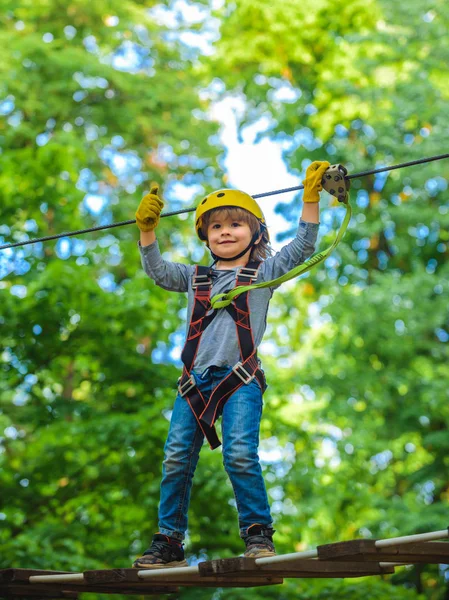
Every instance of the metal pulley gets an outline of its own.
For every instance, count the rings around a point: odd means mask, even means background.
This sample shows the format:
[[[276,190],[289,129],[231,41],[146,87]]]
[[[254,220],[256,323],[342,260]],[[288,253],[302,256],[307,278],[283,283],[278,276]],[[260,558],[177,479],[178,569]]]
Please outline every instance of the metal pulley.
[[[342,164],[336,164],[330,166],[325,172],[322,181],[322,185],[325,190],[333,196],[336,197],[339,202],[346,203],[348,202],[348,194],[350,187],[350,180],[346,178],[348,171]]]

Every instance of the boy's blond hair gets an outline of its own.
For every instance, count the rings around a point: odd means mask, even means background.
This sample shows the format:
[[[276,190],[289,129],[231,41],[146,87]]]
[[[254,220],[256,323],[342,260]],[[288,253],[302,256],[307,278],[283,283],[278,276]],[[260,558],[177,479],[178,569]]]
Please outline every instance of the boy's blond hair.
[[[204,214],[202,220],[201,232],[206,238],[208,229],[212,216],[218,216],[223,219],[229,218],[236,221],[242,221],[248,224],[252,235],[261,230],[261,224],[253,214],[246,210],[239,207],[220,207],[209,211]],[[259,243],[253,246],[250,255],[249,260],[257,260],[262,261],[273,255],[273,251],[271,247],[266,229],[263,228],[262,238]]]

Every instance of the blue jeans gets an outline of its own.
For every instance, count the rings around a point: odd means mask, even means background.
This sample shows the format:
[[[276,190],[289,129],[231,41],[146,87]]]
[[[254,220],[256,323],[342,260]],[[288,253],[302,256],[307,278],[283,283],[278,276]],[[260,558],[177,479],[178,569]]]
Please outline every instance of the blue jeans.
[[[258,455],[259,433],[263,402],[261,390],[256,378],[249,383],[241,386],[228,400],[224,406],[222,416],[223,463],[232,485],[238,509],[240,537],[249,526],[256,523],[266,526],[271,526],[272,522],[268,500]],[[193,477],[204,440],[204,436],[188,403],[178,393],[172,414],[168,436],[164,448],[164,453],[159,510],[159,532],[182,541],[188,524],[188,510]],[[192,370],[196,384],[207,400],[211,392],[222,379],[231,371],[231,367],[221,367],[211,366],[201,375]]]

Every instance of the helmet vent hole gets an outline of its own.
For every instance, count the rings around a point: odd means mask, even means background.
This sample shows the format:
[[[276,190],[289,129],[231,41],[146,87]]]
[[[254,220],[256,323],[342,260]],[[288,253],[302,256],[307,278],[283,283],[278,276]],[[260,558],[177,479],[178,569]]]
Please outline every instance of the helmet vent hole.
[[[217,196],[219,198],[223,197],[224,195],[225,197],[225,193],[221,192],[222,193],[218,193]]]
[[[205,204],[207,201],[207,196],[206,199],[205,197],[201,203],[201,205]]]

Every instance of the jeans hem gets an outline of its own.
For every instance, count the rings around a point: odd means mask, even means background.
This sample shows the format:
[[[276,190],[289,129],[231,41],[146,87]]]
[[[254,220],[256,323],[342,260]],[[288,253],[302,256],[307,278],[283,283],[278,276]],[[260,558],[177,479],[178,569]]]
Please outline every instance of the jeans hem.
[[[162,534],[180,541],[183,541],[185,536],[180,532],[175,531],[163,528],[160,528],[158,532]]]
[[[243,539],[247,536],[247,529],[252,525],[256,523],[252,523],[252,524],[245,527],[240,527],[239,530],[240,537]],[[273,528],[273,522],[271,522],[267,524],[257,521],[257,524],[263,525],[261,526],[268,529],[270,528]]]

